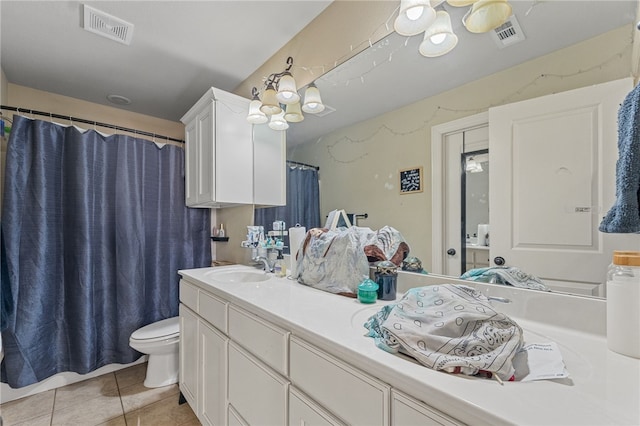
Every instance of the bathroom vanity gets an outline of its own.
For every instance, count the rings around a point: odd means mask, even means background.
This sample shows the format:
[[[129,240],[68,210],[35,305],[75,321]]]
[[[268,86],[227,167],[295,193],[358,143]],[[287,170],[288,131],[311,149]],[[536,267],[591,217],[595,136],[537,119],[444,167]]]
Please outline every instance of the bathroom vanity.
[[[569,379],[528,382],[505,382],[502,387],[496,380],[450,374],[429,369],[404,356],[387,353],[376,347],[373,340],[365,336],[364,322],[382,306],[382,301],[367,306],[352,299],[317,290],[246,266],[236,266],[180,270],[180,389],[203,424],[255,425],[346,424],[362,425],[469,424],[640,424],[640,361],[607,350],[604,319],[606,302],[602,300],[466,282],[488,295],[509,298],[511,303],[496,307],[516,320],[524,330],[525,343],[557,342],[570,375]],[[457,281],[432,275],[400,274],[399,291],[410,287]]]

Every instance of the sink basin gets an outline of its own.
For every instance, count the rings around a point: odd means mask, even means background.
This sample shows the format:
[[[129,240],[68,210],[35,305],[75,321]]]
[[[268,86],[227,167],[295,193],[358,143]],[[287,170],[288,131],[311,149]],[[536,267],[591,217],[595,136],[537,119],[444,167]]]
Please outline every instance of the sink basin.
[[[213,271],[207,275],[211,280],[227,283],[260,282],[268,280],[270,278],[265,272],[259,271],[255,271],[238,270],[234,271]]]

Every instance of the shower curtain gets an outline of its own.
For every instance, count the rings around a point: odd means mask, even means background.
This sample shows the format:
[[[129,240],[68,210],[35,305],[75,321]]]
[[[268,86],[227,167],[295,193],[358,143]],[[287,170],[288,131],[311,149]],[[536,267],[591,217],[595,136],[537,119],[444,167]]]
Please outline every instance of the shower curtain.
[[[141,355],[128,346],[130,334],[143,325],[178,314],[178,269],[210,266],[209,209],[186,209],[184,201],[184,150],[171,144],[160,148],[154,142],[123,135],[104,136],[94,131],[82,132],[73,127],[15,116],[8,146],[2,219],[3,266],[8,277],[0,284],[2,303],[2,336],[5,352],[2,368],[2,381],[13,387],[22,387],[42,380],[59,372],[70,371],[85,374],[109,363],[130,363]]]
[[[298,223],[308,229],[321,226],[320,219],[319,196],[319,183],[318,170],[304,166],[287,166],[287,187],[286,206],[263,208],[255,209],[254,220],[254,224],[260,226],[264,226],[265,231],[272,229],[273,222],[277,220],[282,220],[286,222],[286,226],[290,227],[294,226]],[[284,244],[288,244],[287,240]]]

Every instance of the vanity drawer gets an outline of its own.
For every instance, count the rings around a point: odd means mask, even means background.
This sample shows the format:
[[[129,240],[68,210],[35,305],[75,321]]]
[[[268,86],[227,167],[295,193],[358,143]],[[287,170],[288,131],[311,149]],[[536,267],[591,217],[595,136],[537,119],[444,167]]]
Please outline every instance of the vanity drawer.
[[[399,425],[422,425],[455,426],[462,426],[464,425],[447,415],[417,400],[394,389],[392,392],[392,405],[391,409],[392,417],[392,424]]]
[[[234,306],[230,304],[229,309],[229,337],[246,349],[276,371],[286,376],[288,363],[287,357],[288,347],[288,338],[290,333],[256,316]]]
[[[290,340],[290,378],[293,385],[300,389],[332,413],[348,424],[361,425],[389,425],[389,404],[390,386],[358,370],[296,337],[292,336]]]
[[[213,295],[207,293],[200,290],[198,305],[198,314],[204,319],[219,330],[226,334],[227,332],[227,303],[223,300]]]
[[[192,311],[197,312],[198,310],[198,288],[195,286],[190,284],[184,280],[180,280],[179,287],[179,299],[185,306],[189,307]]]

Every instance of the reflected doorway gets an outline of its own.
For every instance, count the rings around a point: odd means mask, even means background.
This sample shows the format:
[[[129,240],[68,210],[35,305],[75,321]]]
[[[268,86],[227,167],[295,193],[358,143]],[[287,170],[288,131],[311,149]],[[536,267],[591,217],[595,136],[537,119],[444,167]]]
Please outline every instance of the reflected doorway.
[[[488,267],[490,263],[489,258],[490,233],[489,222],[489,149],[476,150],[478,151],[464,152],[462,157],[461,183],[460,187],[461,199],[461,241],[460,245],[461,249],[460,263],[461,273],[477,268]]]

